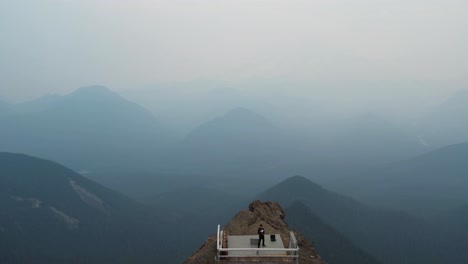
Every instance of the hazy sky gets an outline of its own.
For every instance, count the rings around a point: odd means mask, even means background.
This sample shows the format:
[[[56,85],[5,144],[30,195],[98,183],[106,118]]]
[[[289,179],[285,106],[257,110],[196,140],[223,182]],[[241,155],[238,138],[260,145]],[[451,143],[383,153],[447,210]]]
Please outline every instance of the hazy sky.
[[[0,0],[0,96],[15,101],[34,98],[47,93],[67,93],[81,86],[101,84],[134,98],[145,97],[147,105],[151,95],[157,96],[170,85],[174,91],[165,92],[176,96],[204,92],[214,87],[202,83],[211,82],[237,89],[246,94],[264,94],[270,92],[297,98],[323,93],[332,96],[360,96],[376,94],[390,95],[401,92],[415,95],[422,93],[446,94],[450,91],[468,87],[468,2],[464,0],[196,0],[151,1],[147,0]]]

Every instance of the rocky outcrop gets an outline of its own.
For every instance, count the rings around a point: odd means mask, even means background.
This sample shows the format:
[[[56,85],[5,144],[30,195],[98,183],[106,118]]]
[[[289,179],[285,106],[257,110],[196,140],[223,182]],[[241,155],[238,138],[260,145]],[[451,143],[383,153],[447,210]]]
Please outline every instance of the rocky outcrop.
[[[267,234],[280,234],[284,245],[289,245],[289,232],[291,231],[284,219],[286,216],[284,211],[278,203],[274,202],[268,202],[254,201],[249,205],[249,209],[241,211],[235,215],[227,225],[222,229],[230,235],[249,235],[256,234],[259,225],[262,224]],[[201,264],[216,263],[215,259],[216,253],[216,234],[210,236],[206,242],[190,257],[184,262],[187,264]],[[300,264],[308,263],[313,264],[325,264],[310,242],[306,239],[298,232],[293,230],[296,236],[300,250]],[[263,263],[256,260],[255,263]]]

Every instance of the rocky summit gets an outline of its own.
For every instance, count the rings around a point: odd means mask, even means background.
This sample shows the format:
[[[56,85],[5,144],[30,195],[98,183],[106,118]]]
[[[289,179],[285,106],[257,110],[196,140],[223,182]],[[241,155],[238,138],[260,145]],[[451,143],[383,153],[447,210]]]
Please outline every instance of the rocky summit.
[[[217,260],[217,238],[218,234],[211,235],[201,247],[183,263],[188,264],[228,263],[295,263],[326,264],[309,241],[296,230],[291,230],[285,220],[285,212],[279,204],[275,202],[262,202],[257,200],[250,203],[248,210],[243,210],[237,213],[223,229],[224,235],[223,248],[233,248],[225,237],[257,236],[257,230],[261,224],[264,228],[266,234],[279,234],[282,241],[283,245],[290,245],[290,232],[292,231],[297,241],[297,245],[299,249],[299,257],[296,259],[292,258],[272,257],[258,257],[234,258],[221,257]],[[269,242],[267,237],[267,249]]]

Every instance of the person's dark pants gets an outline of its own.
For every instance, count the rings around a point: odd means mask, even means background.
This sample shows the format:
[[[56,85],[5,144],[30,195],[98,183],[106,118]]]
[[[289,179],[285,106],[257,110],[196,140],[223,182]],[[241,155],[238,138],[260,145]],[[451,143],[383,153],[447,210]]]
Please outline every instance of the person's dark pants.
[[[263,242],[262,245],[265,246],[265,244],[264,235],[259,235],[258,248],[260,247],[261,241]]]

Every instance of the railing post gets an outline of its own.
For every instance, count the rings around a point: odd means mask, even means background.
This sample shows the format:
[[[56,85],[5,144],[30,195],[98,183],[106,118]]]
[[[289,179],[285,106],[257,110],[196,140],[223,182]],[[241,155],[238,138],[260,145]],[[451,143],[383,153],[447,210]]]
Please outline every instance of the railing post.
[[[222,236],[220,239],[220,225],[218,225],[217,230],[217,240],[216,244],[217,248],[217,256],[216,261],[219,262],[220,258],[220,242],[222,246]]]

